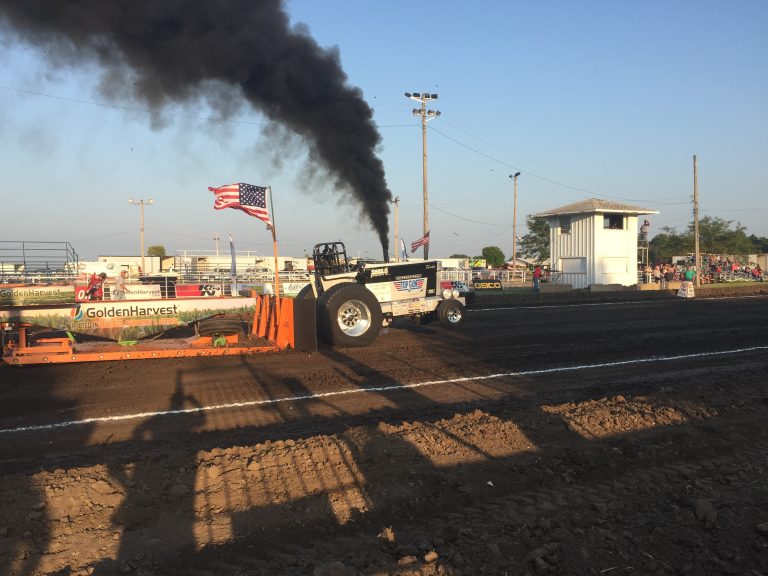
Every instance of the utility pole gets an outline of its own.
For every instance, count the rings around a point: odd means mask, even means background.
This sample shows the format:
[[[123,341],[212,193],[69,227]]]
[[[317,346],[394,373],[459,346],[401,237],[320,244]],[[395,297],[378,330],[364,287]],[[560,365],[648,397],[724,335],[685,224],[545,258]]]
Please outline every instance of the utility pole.
[[[398,196],[396,196],[393,202],[395,207],[394,210],[394,250],[395,262],[399,262],[400,260],[399,246],[398,233],[398,216],[399,202],[400,200]]]
[[[517,268],[516,261],[517,218],[517,203],[518,183],[518,179],[521,172],[517,172],[509,177],[513,178],[514,186],[513,215],[513,231],[512,254],[513,275]]]
[[[217,232],[216,236],[214,236],[213,240],[215,241],[216,255],[217,259],[219,256],[219,241],[220,239]]]
[[[698,192],[697,161],[697,156],[693,155],[694,186],[693,201],[694,231],[694,240],[695,244],[694,249],[695,267],[694,265],[695,275],[695,287],[700,287],[700,266],[699,223]]]
[[[129,198],[128,202],[139,206],[140,210],[140,238],[141,268],[141,273],[146,275],[144,242],[144,205],[153,205],[154,201],[151,197],[146,201],[142,199],[135,201],[131,198]]]
[[[427,174],[427,147],[426,126],[428,121],[440,116],[441,112],[433,110],[427,110],[427,101],[438,99],[438,94],[422,93],[415,92],[410,94],[406,92],[404,96],[421,103],[421,107],[412,109],[412,115],[421,117],[422,132],[423,164],[423,237],[428,237],[429,233],[428,214],[428,197]],[[429,245],[429,241],[423,245],[424,253],[424,259],[428,259]]]

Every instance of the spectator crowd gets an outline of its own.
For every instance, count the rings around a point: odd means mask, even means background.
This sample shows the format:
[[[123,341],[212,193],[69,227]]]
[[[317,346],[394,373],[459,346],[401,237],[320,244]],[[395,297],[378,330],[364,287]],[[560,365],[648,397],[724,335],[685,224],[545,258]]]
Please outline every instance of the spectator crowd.
[[[700,281],[703,284],[718,282],[742,281],[747,280],[764,281],[763,269],[757,264],[740,264],[736,258],[719,255],[710,255],[702,258],[702,265]],[[646,264],[643,270],[643,274],[645,283],[659,283],[663,287],[667,282],[682,281],[694,281],[696,272],[693,264],[688,265],[665,263],[658,263],[654,265]]]

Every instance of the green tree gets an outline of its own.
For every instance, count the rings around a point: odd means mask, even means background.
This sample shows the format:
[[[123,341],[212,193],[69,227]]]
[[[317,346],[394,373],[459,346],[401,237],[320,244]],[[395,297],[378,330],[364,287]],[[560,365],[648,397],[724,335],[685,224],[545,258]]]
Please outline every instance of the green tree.
[[[723,218],[705,216],[699,220],[699,238],[700,252],[705,253],[736,254],[742,255],[748,254],[754,250],[754,245],[746,235],[746,228],[737,222],[735,229],[731,229],[732,221],[721,219]],[[693,243],[694,231],[694,226],[691,222],[688,233]]]
[[[449,257],[452,258],[462,258],[466,259],[469,258],[466,254],[453,254]]]
[[[538,264],[550,258],[550,232],[549,223],[547,218],[538,218],[528,215],[527,222],[528,233],[524,235],[518,244],[519,255],[527,258],[534,259]]]
[[[762,254],[764,253],[768,253],[768,237],[759,237],[753,234],[749,236],[749,240],[751,241],[754,246],[754,252]]]
[[[735,227],[731,228],[733,222],[717,217],[706,216],[699,220],[699,249],[702,254],[719,254],[743,256],[757,251],[758,246],[753,238],[746,235],[746,228],[737,223]],[[649,257],[652,262],[668,261],[673,256],[693,253],[695,249],[695,241],[694,224],[690,223],[686,231],[678,234],[674,228],[664,227],[661,234],[654,237],[649,244]]]
[[[505,262],[505,257],[503,251],[499,247],[495,246],[490,246],[482,248],[482,257],[485,258],[488,265],[494,268],[499,268],[503,266]]]
[[[653,263],[669,261],[674,255],[683,255],[693,251],[693,240],[685,235],[678,234],[675,228],[668,227],[663,227],[661,233],[656,235],[649,243],[649,261]]]
[[[158,256],[162,258],[166,257],[166,251],[163,245],[154,245],[147,248],[147,256]]]

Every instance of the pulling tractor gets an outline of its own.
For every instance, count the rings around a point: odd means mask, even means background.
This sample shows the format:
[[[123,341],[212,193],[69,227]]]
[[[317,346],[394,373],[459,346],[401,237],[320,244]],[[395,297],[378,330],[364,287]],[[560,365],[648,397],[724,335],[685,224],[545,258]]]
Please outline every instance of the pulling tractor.
[[[458,329],[465,319],[465,299],[455,287],[442,288],[438,279],[439,261],[364,263],[350,260],[341,241],[317,244],[313,250],[314,270],[309,282],[294,299],[256,294],[248,289],[248,295],[204,296],[200,285],[196,297],[178,297],[178,289],[196,287],[176,284],[173,291],[158,291],[160,298],[128,300],[78,301],[75,295],[76,286],[52,286],[49,291],[57,300],[50,303],[25,303],[0,306],[0,360],[12,365],[203,356],[242,355],[286,348],[317,350],[317,336],[334,346],[345,347],[366,346],[375,340],[382,327],[391,324],[395,318],[408,317],[421,325],[436,320],[449,329]],[[25,297],[39,288],[9,286],[0,292]],[[174,329],[195,327],[195,336],[174,335]]]
[[[438,279],[439,262],[434,260],[396,263],[377,263],[355,262],[348,258],[344,244],[338,241],[318,244],[313,249],[314,272],[310,277],[310,284],[302,289],[296,299],[315,301],[318,336],[328,343],[342,347],[365,346],[374,341],[382,328],[391,324],[395,318],[408,317],[421,325],[437,320],[448,329],[457,329],[462,326],[465,316],[465,300],[456,288],[441,288]]]

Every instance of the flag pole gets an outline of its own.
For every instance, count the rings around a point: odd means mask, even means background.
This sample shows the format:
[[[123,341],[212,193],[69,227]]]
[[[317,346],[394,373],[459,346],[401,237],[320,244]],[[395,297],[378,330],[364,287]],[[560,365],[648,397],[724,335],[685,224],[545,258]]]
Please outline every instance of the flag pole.
[[[233,289],[237,292],[237,272],[236,253],[233,239],[231,233],[229,233],[229,239],[231,260],[230,267],[230,280],[231,292]]]
[[[276,233],[275,216],[272,197],[272,190],[271,186],[267,186],[268,190],[271,216],[271,230],[273,238],[273,242],[275,273],[275,305],[276,320],[279,325],[280,313],[280,289],[279,268],[278,247]]]

